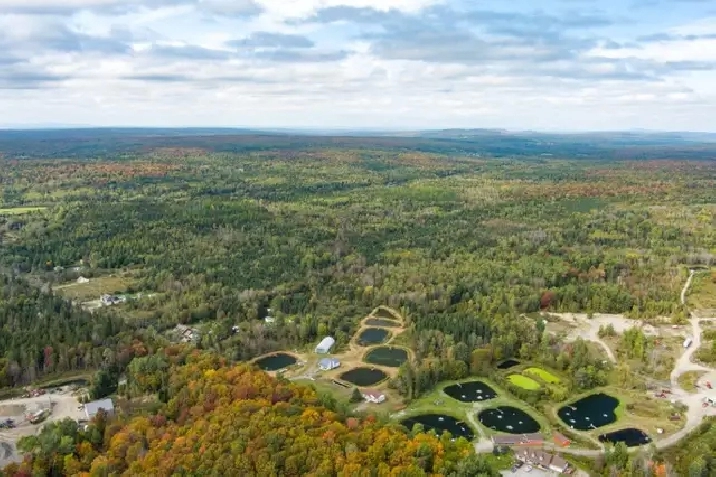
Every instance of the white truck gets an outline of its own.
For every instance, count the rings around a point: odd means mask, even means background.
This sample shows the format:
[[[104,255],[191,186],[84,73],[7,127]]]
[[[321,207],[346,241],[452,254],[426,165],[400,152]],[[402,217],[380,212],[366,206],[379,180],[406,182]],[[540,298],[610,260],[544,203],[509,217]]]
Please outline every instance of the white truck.
[[[683,348],[686,349],[690,347],[693,341],[692,338],[688,337],[690,338],[686,338],[683,343]]]

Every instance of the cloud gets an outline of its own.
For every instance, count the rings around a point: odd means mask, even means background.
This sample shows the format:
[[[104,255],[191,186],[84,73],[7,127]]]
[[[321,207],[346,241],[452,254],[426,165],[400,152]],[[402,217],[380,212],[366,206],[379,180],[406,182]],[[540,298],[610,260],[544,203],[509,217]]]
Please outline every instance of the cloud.
[[[248,37],[240,40],[227,41],[227,45],[232,47],[253,48],[313,48],[316,44],[307,37],[302,35],[266,32],[255,32]]]
[[[654,127],[656,123],[697,125],[709,121],[716,106],[716,18],[707,16],[708,4],[689,3],[674,17],[659,6],[644,7],[637,14],[627,6],[571,0],[534,3],[486,1],[478,3],[461,0],[161,0],[27,0],[0,0],[0,101],[13,123],[47,121],[42,118],[71,117],[73,122],[113,124],[176,124],[381,126],[493,126],[542,128],[607,126]]]

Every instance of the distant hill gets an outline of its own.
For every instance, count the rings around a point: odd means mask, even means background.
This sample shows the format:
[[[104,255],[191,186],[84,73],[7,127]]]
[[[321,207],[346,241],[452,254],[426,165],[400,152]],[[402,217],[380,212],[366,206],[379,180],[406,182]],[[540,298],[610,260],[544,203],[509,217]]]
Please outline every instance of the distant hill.
[[[231,153],[267,150],[303,150],[324,147],[337,147],[361,149],[408,150],[437,153],[482,155],[501,157],[540,157],[610,159],[687,159],[716,160],[716,134],[705,133],[657,132],[610,132],[562,134],[535,132],[515,132],[499,129],[447,129],[428,131],[408,131],[332,130],[316,131],[277,129],[269,130],[226,128],[69,128],[65,129],[28,129],[0,130],[0,155],[6,158],[47,157],[99,157],[109,154],[137,154],[160,148],[196,148],[211,152],[226,152]]]

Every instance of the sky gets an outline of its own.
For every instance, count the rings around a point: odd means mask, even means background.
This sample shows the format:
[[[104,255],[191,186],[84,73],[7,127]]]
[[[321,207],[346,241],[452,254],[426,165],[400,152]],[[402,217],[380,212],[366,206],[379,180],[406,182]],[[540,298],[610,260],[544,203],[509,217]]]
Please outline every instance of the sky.
[[[716,1],[709,0],[159,0],[0,0],[0,127],[56,125],[179,127],[183,126],[430,129],[457,127],[560,131],[652,129],[674,131],[716,131]]]

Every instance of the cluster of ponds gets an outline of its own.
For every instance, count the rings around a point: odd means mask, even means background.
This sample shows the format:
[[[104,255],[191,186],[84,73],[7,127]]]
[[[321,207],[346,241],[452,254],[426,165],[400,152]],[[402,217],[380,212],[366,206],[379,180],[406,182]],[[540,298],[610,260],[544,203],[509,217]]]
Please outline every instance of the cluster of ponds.
[[[359,367],[343,372],[339,377],[343,380],[360,387],[370,386],[374,385],[388,377],[386,373],[380,369],[365,367]]]
[[[474,432],[471,428],[468,423],[460,421],[454,417],[445,415],[435,414],[426,414],[403,419],[401,424],[411,430],[417,424],[423,425],[424,431],[434,430],[439,435],[445,432],[449,432],[454,437],[464,437],[469,440],[474,439]]]
[[[452,398],[464,402],[470,402],[487,400],[495,398],[497,395],[494,389],[483,382],[484,381],[475,380],[445,387],[444,392]]]
[[[371,345],[383,343],[390,336],[390,332],[388,330],[381,328],[368,328],[361,332],[357,339],[358,342],[362,345]]]
[[[258,359],[255,363],[260,369],[267,371],[276,371],[291,366],[297,362],[297,358],[292,355],[285,353],[277,353]]]
[[[619,405],[619,399],[602,393],[598,393],[583,398],[570,405],[564,406],[558,410],[558,415],[561,420],[571,428],[578,430],[585,431],[598,428],[616,422],[617,419],[615,411]]]
[[[408,351],[402,348],[386,346],[372,348],[364,357],[364,361],[368,363],[389,367],[400,367],[401,364],[408,360]]]
[[[500,406],[498,407],[485,409],[478,414],[478,419],[484,426],[503,433],[516,434],[535,433],[540,431],[540,425],[534,418],[525,412],[518,408],[510,406]]]

